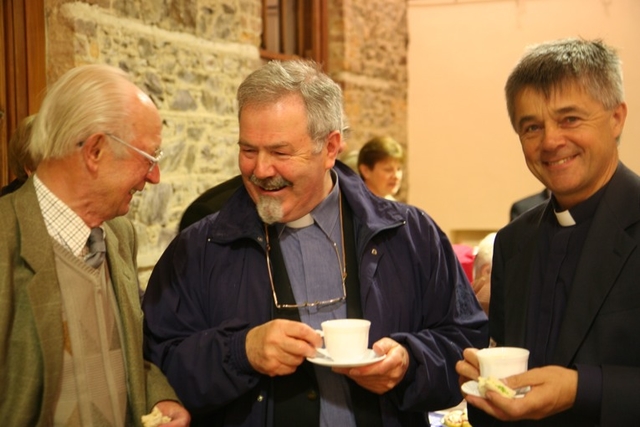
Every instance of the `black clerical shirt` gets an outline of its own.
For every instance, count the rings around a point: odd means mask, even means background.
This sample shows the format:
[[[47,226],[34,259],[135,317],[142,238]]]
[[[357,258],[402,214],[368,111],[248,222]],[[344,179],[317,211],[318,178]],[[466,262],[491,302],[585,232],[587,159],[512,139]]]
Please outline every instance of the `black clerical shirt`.
[[[565,311],[571,292],[580,292],[579,283],[573,282],[582,250],[596,210],[605,190],[605,186],[588,199],[569,210],[567,218],[575,224],[570,225],[563,221],[564,225],[559,222],[558,213],[559,209],[555,199],[551,199],[555,212],[547,214],[541,223],[539,240],[531,281],[531,291],[528,310],[526,346],[530,350],[529,369],[543,366],[556,364],[553,356],[556,349]],[[579,376],[578,392],[575,405],[588,407],[591,416],[599,418],[601,396],[602,376],[600,367],[584,366],[573,366],[578,370]]]

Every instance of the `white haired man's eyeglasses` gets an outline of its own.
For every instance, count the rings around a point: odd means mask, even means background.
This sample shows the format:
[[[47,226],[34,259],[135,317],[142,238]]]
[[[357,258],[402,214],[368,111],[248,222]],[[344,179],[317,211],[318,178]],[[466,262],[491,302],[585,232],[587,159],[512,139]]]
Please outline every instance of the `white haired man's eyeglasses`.
[[[138,153],[146,158],[150,162],[150,166],[147,172],[147,174],[151,173],[154,168],[159,162],[162,158],[164,154],[160,148],[156,151],[155,156],[153,156],[135,147],[114,135],[109,133],[104,134],[110,137],[114,140],[124,145]]]

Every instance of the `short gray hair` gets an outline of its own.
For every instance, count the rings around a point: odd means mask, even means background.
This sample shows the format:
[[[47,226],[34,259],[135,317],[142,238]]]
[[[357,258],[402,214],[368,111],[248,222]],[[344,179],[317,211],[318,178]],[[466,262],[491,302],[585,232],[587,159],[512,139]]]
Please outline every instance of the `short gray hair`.
[[[269,62],[250,74],[240,85],[237,92],[239,118],[246,105],[260,105],[264,106],[274,103],[291,94],[297,94],[301,96],[306,107],[308,124],[308,133],[311,139],[321,148],[327,137],[331,132],[336,130],[342,132],[345,126],[344,117],[342,91],[339,85],[323,72],[316,62],[308,60],[298,60],[282,61],[274,60]]]
[[[512,126],[516,129],[515,116],[515,99],[524,88],[531,88],[548,98],[554,90],[558,89],[569,83],[576,83],[584,89],[607,109],[612,109],[624,101],[624,95],[621,62],[615,50],[598,39],[592,41],[575,38],[569,38],[544,43],[531,47],[511,73],[506,83],[505,90],[508,111]]]

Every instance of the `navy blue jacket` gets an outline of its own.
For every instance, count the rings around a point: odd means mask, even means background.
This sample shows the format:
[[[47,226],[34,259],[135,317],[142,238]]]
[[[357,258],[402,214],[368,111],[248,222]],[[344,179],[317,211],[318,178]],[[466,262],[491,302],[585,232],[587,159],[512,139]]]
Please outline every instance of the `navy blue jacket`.
[[[244,187],[236,192],[222,209],[187,228],[170,244],[153,271],[143,303],[145,315],[146,355],[163,370],[184,404],[199,420],[206,413],[208,425],[241,426],[271,426],[270,378],[252,369],[245,352],[245,338],[249,330],[272,319],[272,296],[265,256],[264,228],[253,203]],[[487,321],[445,235],[423,211],[411,206],[378,198],[370,193],[360,178],[344,165],[337,163],[334,169],[338,175],[340,188],[353,212],[361,292],[360,298],[364,317],[371,320],[370,344],[384,337],[390,337],[406,347],[410,355],[409,371],[394,389],[379,398],[384,427],[405,425],[428,426],[426,412],[455,405],[461,400],[455,364],[465,347],[484,347],[488,344]]]

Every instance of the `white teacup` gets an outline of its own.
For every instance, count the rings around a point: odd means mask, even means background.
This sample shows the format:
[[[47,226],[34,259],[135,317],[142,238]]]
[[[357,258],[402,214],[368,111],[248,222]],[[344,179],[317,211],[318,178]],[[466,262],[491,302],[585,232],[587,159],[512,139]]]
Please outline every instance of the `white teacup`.
[[[362,319],[335,319],[322,322],[321,324],[325,347],[326,351],[331,359],[336,362],[343,362],[356,361],[362,359],[368,351],[368,340],[370,325],[370,321]]]
[[[478,350],[477,355],[481,377],[493,377],[498,379],[502,379],[514,375],[522,373],[527,371],[528,367],[529,350],[523,348],[511,347],[493,347]]]

